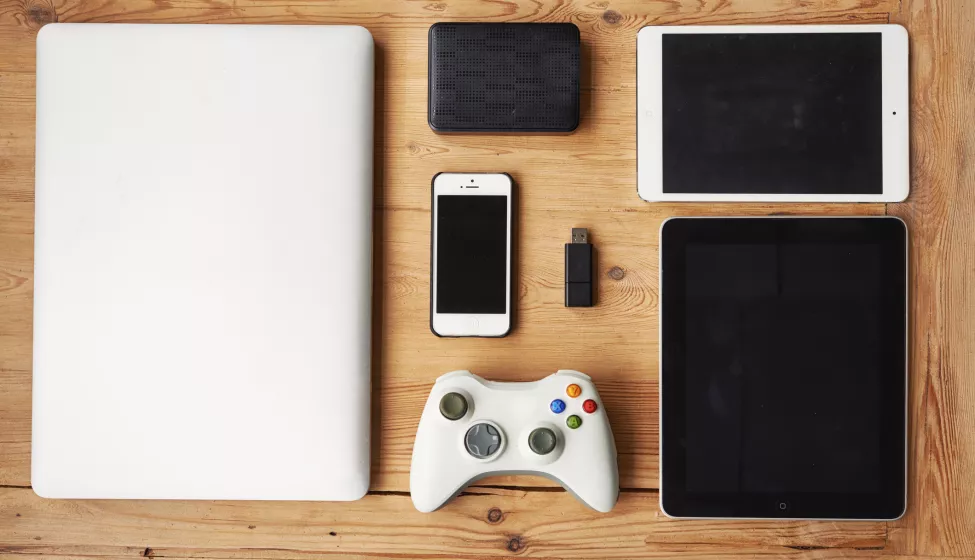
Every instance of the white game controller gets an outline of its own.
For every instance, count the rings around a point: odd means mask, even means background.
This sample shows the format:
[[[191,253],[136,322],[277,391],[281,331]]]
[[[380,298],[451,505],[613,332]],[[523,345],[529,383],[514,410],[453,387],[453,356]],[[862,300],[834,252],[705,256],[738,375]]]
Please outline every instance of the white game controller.
[[[598,393],[587,375],[571,370],[561,370],[536,382],[512,383],[492,382],[466,371],[454,371],[437,378],[421,417],[413,451],[410,479],[411,496],[415,507],[422,512],[435,511],[471,483],[486,476],[508,474],[535,474],[552,478],[589,507],[606,513],[614,507],[619,493],[617,455],[612,431]]]

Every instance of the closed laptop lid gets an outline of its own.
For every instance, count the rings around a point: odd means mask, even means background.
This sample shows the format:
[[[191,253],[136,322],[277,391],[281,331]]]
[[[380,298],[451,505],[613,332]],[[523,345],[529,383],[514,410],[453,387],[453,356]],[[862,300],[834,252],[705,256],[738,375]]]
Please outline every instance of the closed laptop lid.
[[[32,486],[41,496],[65,498],[142,498],[346,500],[360,498],[369,489],[369,456],[372,227],[373,41],[361,27],[309,26],[51,24],[38,35]]]

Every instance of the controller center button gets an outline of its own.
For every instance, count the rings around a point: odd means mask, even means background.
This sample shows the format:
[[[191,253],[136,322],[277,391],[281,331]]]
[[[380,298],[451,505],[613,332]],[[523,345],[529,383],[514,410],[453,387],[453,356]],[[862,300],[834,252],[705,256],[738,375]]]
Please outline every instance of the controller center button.
[[[533,429],[528,438],[529,448],[535,453],[539,455],[546,455],[550,453],[555,449],[557,442],[557,437],[553,430],[543,427]]]
[[[569,384],[566,389],[566,394],[572,398],[576,398],[580,396],[582,392],[582,390],[580,386],[576,384]]]
[[[468,410],[468,403],[464,396],[455,392],[451,392],[444,395],[441,399],[439,405],[440,413],[449,420],[454,421],[458,420],[464,417]]]
[[[580,427],[582,423],[582,419],[576,415],[572,415],[567,418],[566,425],[571,429],[576,429]]]
[[[560,399],[554,399],[550,404],[550,410],[554,413],[559,414],[565,411],[566,407],[566,403]]]
[[[465,446],[469,454],[477,458],[487,458],[497,453],[501,446],[502,438],[500,431],[492,425],[485,423],[478,423],[473,426],[466,432],[465,439]]]
[[[595,401],[591,399],[587,399],[582,406],[584,412],[592,414],[597,410],[597,405]]]

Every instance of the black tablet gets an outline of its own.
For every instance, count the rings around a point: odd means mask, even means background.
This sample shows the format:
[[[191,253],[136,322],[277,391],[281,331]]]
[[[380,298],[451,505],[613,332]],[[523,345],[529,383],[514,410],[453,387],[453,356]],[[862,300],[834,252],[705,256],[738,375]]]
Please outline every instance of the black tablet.
[[[897,218],[677,218],[666,221],[661,230],[661,508],[673,517],[898,519],[906,508],[907,236],[905,224]]]

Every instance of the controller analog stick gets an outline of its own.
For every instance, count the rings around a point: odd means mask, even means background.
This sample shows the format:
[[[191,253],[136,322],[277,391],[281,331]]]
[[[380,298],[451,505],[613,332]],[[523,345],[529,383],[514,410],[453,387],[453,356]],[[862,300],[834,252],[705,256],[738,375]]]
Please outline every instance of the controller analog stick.
[[[459,393],[451,392],[444,395],[441,399],[439,405],[439,409],[442,415],[447,419],[453,421],[459,420],[465,416],[468,410],[468,403],[464,396]]]
[[[540,427],[533,430],[530,434],[528,440],[529,446],[532,451],[539,455],[546,455],[550,453],[556,448],[557,442],[557,437],[553,430],[544,427]]]

